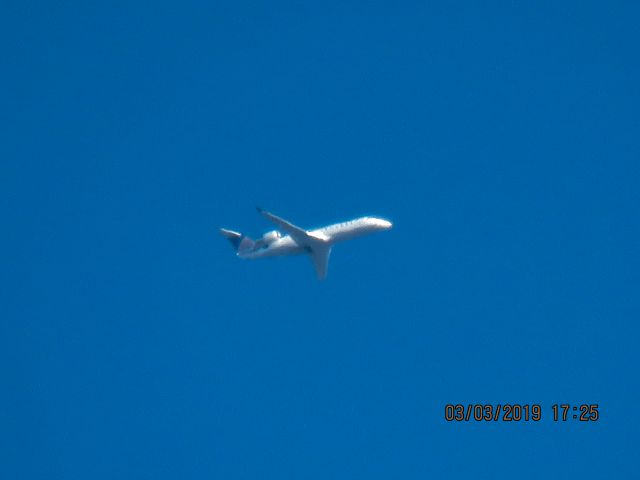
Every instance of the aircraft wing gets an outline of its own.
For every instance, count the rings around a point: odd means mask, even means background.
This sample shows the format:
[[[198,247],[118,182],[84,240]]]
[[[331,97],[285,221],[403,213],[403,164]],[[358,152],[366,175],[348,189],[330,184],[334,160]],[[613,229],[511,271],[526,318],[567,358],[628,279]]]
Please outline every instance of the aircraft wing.
[[[319,280],[326,278],[328,266],[328,262],[331,251],[331,246],[328,242],[329,239],[324,235],[317,233],[311,233],[279,217],[257,207],[258,211],[266,218],[272,222],[289,235],[298,245],[307,249],[310,255]]]
[[[318,242],[323,242],[327,239],[317,235],[313,235],[301,228],[296,226],[289,222],[258,207],[257,208],[259,213],[279,227],[293,238],[296,243],[303,247],[315,248]]]
[[[311,254],[311,258],[319,280],[321,280],[325,278],[327,274],[328,264],[329,258],[331,251],[331,247],[327,245],[321,245],[312,250]]]

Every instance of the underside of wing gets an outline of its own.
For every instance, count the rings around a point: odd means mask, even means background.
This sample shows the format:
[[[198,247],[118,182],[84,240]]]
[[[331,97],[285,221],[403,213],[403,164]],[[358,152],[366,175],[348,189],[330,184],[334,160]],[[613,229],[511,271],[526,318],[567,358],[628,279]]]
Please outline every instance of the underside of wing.
[[[311,258],[319,280],[323,280],[327,274],[329,258],[331,253],[331,247],[327,245],[321,245],[311,250]]]
[[[257,207],[258,212],[262,214],[266,218],[272,222],[292,237],[294,241],[303,247],[314,247],[318,242],[322,242],[326,240],[325,238],[314,234],[313,235],[301,228],[296,226],[289,222],[269,212],[263,210]]]
[[[331,251],[331,245],[327,236],[317,232],[312,233],[294,225],[287,221],[262,209],[258,208],[258,211],[266,218],[272,222],[289,235],[297,244],[305,249],[309,254],[311,258],[319,280],[326,278],[329,258]]]

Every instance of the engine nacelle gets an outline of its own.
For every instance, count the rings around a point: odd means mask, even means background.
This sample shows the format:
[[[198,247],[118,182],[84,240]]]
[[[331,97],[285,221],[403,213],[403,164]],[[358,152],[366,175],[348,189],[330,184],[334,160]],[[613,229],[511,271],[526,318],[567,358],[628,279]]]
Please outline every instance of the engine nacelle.
[[[261,240],[266,244],[269,244],[282,237],[282,235],[279,231],[275,230],[266,233],[263,235]]]

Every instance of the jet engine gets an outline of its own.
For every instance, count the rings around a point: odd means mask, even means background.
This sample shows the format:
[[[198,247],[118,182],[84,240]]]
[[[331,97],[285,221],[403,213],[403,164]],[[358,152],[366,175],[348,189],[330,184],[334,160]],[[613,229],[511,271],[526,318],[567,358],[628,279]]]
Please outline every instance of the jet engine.
[[[282,235],[279,231],[275,230],[263,234],[265,235],[262,236],[262,240],[265,244],[269,244],[282,237]]]

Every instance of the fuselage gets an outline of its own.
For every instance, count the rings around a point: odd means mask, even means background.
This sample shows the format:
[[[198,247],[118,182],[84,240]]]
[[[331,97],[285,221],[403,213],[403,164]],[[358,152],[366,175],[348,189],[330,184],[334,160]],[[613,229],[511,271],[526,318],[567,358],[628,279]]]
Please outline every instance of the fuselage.
[[[374,217],[362,217],[356,219],[331,225],[312,231],[311,233],[317,233],[328,237],[331,244],[348,240],[379,231],[386,230],[392,227],[392,223],[386,220]]]
[[[311,235],[321,238],[330,246],[338,242],[345,241],[379,231],[387,230],[392,227],[392,223],[386,220],[374,217],[361,217],[354,220],[333,224],[307,232]],[[308,253],[307,249],[301,246],[288,234],[274,240],[270,243],[263,245],[253,250],[239,254],[242,258],[253,259],[273,256],[292,255]]]

